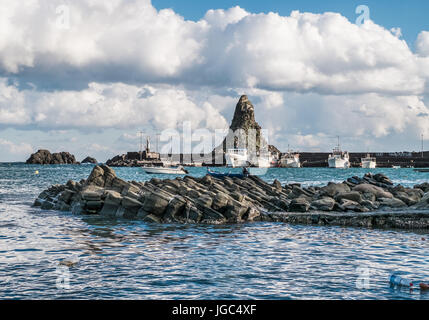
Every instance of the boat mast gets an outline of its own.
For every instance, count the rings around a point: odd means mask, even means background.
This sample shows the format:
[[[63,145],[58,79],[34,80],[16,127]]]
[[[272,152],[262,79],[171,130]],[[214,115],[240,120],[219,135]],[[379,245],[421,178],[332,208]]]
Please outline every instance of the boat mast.
[[[147,136],[146,145],[146,152],[149,153],[150,151],[150,136]]]
[[[143,131],[140,131],[138,132],[140,136],[140,147],[139,151],[140,157],[140,162],[142,159],[143,139]]]
[[[156,152],[159,153],[160,153],[159,146],[160,134],[157,133],[156,136]]]

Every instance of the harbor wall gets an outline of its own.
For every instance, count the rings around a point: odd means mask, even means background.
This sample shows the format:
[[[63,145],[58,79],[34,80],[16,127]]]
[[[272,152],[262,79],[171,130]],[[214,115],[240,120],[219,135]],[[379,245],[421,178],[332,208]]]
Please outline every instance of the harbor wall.
[[[162,166],[162,161],[170,161],[175,163],[179,163],[183,165],[199,165],[216,167],[217,166],[224,166],[225,162],[223,158],[223,154],[220,153],[215,155],[211,154],[206,155],[196,154],[174,154],[170,155],[164,154],[160,155],[161,160],[147,160],[142,162],[135,159],[137,157],[129,157],[125,155],[119,159],[119,156],[113,158],[120,161],[113,161],[109,160],[108,165],[113,166],[138,166],[151,164],[155,166]],[[390,168],[394,166],[421,168],[429,168],[429,151],[425,151],[422,158],[422,153],[412,152],[383,152],[370,153],[371,156],[376,158],[377,162],[377,167],[382,168]],[[329,152],[302,152],[300,155],[300,160],[303,167],[328,167],[328,162]],[[361,159],[366,157],[367,153],[358,153],[350,153],[350,159],[352,167],[360,167]],[[139,154],[136,152],[129,152],[128,155],[133,154]]]

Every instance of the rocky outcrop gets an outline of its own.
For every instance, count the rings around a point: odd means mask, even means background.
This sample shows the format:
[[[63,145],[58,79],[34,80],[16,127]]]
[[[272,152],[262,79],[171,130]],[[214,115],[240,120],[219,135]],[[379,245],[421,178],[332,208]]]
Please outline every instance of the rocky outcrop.
[[[95,158],[91,157],[87,156],[89,157],[87,157],[83,160],[82,161],[81,163],[84,164],[88,163],[91,164],[97,164],[98,162]]]
[[[42,149],[31,155],[29,159],[25,162],[28,164],[39,164],[43,165],[52,164],[80,164],[76,160],[74,155],[70,154],[69,152],[65,152],[55,153],[51,154],[48,150],[44,150]]]
[[[163,223],[193,223],[212,224],[235,223],[254,221],[276,221],[323,224],[346,225],[371,225],[376,226],[429,228],[429,197],[421,190],[391,185],[381,193],[379,187],[375,188],[369,183],[374,177],[366,174],[366,179],[362,179],[340,183],[332,183],[322,188],[312,187],[304,188],[297,184],[283,186],[277,181],[270,184],[255,176],[243,178],[228,178],[218,179],[208,175],[202,178],[189,177],[161,180],[154,178],[148,182],[125,181],[117,177],[115,171],[106,165],[95,166],[88,178],[79,182],[70,181],[65,185],[55,185],[42,192],[33,204],[47,210],[71,211],[75,214],[95,214],[111,218],[141,219],[148,222]],[[425,211],[416,216],[412,210],[397,217],[396,212],[405,208]],[[367,213],[381,208],[375,216]],[[405,215],[407,219],[403,221],[398,218]],[[383,184],[387,182],[387,177],[383,177]]]

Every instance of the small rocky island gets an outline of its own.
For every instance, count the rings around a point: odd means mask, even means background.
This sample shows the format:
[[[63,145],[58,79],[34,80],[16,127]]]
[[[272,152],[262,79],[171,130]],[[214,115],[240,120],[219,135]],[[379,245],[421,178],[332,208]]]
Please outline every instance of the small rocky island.
[[[341,183],[330,183],[326,186],[305,188],[298,184],[281,185],[277,180],[270,184],[256,176],[241,178],[215,178],[209,175],[202,178],[188,177],[162,180],[154,178],[147,182],[125,181],[117,177],[113,169],[105,165],[95,166],[88,178],[79,182],[68,181],[66,185],[54,185],[41,193],[33,205],[46,210],[70,211],[75,214],[101,215],[107,218],[117,218],[140,219],[147,222],[162,223],[190,223],[213,224],[238,223],[256,221],[270,221],[303,224],[415,229],[429,229],[429,184],[416,185],[413,189],[399,185],[394,186],[391,180],[382,174],[366,174],[363,178],[353,177]]]
[[[35,152],[37,153],[32,154],[26,162],[28,164],[39,164],[43,165],[56,164],[79,164],[81,163],[77,162],[75,156],[69,153],[70,152],[51,153],[51,152],[47,150],[42,149]]]
[[[82,161],[81,163],[84,164],[98,164],[98,161],[94,158],[89,156],[87,157],[83,160]]]

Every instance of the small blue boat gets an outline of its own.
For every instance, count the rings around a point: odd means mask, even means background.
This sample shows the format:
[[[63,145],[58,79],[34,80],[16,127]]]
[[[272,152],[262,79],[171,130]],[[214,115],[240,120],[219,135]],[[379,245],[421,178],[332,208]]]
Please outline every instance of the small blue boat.
[[[232,173],[233,172],[223,173],[215,172],[210,169],[208,169],[208,174],[216,178],[223,178],[227,177],[234,178],[232,177],[240,178],[244,178],[245,176],[244,174]]]

